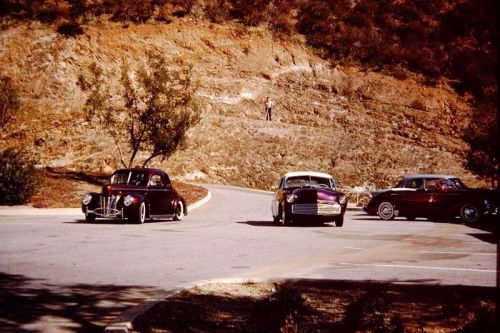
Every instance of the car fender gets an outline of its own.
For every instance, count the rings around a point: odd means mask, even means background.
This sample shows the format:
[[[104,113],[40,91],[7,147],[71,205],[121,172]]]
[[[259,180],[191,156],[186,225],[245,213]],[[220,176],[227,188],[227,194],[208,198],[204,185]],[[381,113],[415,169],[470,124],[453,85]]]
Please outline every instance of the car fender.
[[[125,214],[125,216],[130,216],[129,215],[137,210],[142,202],[146,202],[146,214],[149,214],[149,204],[145,196],[141,194],[137,193],[131,193],[133,194],[128,194],[124,196],[124,197],[120,199],[120,205],[123,209]],[[128,206],[125,206],[124,201],[124,200],[126,196],[131,196],[133,199],[132,203]]]
[[[84,205],[82,201],[83,200],[80,200],[81,204],[82,212],[85,213],[87,208],[92,210],[96,208],[98,205],[101,194],[96,192],[88,192],[83,195],[89,194],[93,197],[88,205]]]

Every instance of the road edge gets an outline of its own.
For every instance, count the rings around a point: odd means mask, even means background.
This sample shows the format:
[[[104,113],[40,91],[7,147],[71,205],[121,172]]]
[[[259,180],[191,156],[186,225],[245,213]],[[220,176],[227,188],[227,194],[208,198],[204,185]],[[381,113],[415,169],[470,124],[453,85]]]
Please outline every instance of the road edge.
[[[135,306],[124,311],[117,317],[104,329],[104,333],[129,333],[129,330],[134,330],[133,323],[139,316],[144,314],[154,307],[154,306],[184,290],[190,289],[212,283],[223,283],[228,284],[232,283],[236,284],[249,283],[262,283],[270,280],[269,279],[251,278],[223,278],[219,279],[213,279],[203,280],[188,284],[179,286],[169,290],[155,297],[150,298],[143,302]]]

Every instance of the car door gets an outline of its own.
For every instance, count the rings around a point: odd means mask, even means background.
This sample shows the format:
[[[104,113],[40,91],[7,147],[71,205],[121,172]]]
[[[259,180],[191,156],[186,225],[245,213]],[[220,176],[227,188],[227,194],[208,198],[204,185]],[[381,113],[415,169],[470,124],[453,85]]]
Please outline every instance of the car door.
[[[150,179],[148,186],[148,193],[150,208],[150,215],[164,215],[172,213],[172,189],[167,177],[159,173],[152,173]]]
[[[398,190],[394,192],[394,200],[397,204],[397,208],[399,211],[399,215],[404,216],[421,216],[421,211],[425,203],[429,199],[428,194],[425,188],[424,183],[424,179],[420,178],[416,178],[408,181],[404,188],[398,188]]]

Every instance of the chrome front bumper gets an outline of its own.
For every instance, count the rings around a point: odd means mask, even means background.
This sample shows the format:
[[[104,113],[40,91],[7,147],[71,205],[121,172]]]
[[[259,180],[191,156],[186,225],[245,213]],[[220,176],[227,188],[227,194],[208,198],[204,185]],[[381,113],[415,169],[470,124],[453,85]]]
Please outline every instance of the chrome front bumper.
[[[336,203],[332,204],[316,203],[310,204],[293,204],[291,210],[292,214],[303,215],[308,215],[329,216],[337,216],[341,214],[342,210],[340,204]]]

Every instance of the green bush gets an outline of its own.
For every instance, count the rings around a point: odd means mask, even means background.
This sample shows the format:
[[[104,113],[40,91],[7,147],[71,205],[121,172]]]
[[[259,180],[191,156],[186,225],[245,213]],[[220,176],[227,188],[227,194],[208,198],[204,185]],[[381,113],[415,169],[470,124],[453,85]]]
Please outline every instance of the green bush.
[[[12,149],[8,149],[0,153],[0,205],[13,205],[26,203],[30,196],[34,194],[40,183],[40,179],[35,166],[37,161],[29,153],[22,151],[17,151]]]

